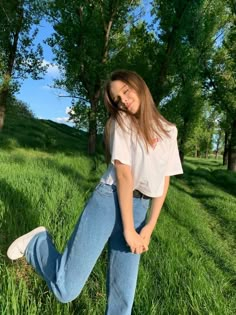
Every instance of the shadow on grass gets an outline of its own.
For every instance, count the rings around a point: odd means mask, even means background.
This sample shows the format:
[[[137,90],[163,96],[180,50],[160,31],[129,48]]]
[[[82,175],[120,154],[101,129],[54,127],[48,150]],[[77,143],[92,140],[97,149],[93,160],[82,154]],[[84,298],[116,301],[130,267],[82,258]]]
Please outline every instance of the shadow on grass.
[[[192,158],[186,158],[186,163],[190,164],[194,166],[198,166],[202,167],[204,166],[212,168],[212,167],[216,168],[217,167],[222,167],[222,161],[220,160],[215,160],[209,159],[211,160],[201,158],[199,159],[195,158],[191,159]]]
[[[236,239],[236,223],[232,222],[232,218],[227,219],[224,215],[223,210],[219,212],[217,198],[220,198],[216,191],[220,190],[232,196],[232,201],[236,196],[236,173],[231,172],[226,170],[217,169],[213,171],[210,171],[202,168],[198,168],[195,170],[185,166],[185,170],[187,170],[183,179],[191,189],[191,192],[185,191],[183,187],[177,183],[174,184],[176,188],[190,195],[199,201],[209,214],[213,215],[218,221],[221,229],[225,234],[230,234],[233,239]],[[204,186],[208,183],[212,185],[211,190],[213,192],[209,194],[209,191],[204,194]],[[212,202],[212,199],[215,199],[215,202]],[[235,203],[236,205],[236,198]]]
[[[166,211],[170,217],[174,219],[176,223],[177,226],[180,226],[186,229],[191,235],[196,244],[200,247],[204,254],[208,256],[211,260],[213,260],[218,269],[221,270],[226,273],[231,277],[235,277],[235,273],[236,269],[227,263],[227,262],[224,258],[220,256],[217,250],[210,244],[209,244],[205,238],[205,234],[201,233],[201,231],[197,229],[197,228],[186,223],[178,217],[179,216],[168,209],[172,208],[168,205],[167,201],[166,207]]]
[[[196,171],[197,175],[192,171],[191,175],[183,177],[184,181],[192,190],[185,189],[181,182],[182,181],[173,181],[172,185],[178,190],[184,193],[189,195],[200,203],[205,211],[211,215],[219,223],[219,227],[218,232],[221,234],[230,235],[236,241],[236,223],[232,222],[232,218],[225,217],[223,212],[218,209],[217,204],[218,206],[217,198],[221,198],[217,194],[217,190],[220,189],[224,191],[219,184],[215,183],[215,179],[212,180],[210,174],[205,170],[201,170],[201,173]],[[212,193],[208,192],[204,193],[204,182],[199,183],[199,179],[203,179],[213,185],[217,189],[212,189]],[[214,199],[214,202],[211,200]],[[225,192],[229,193],[228,191]],[[231,181],[231,179],[228,180]]]
[[[234,197],[236,197],[236,173],[227,170],[219,169],[209,170],[200,167],[194,170],[189,166],[188,165],[184,165],[184,175],[183,177],[189,185],[190,187],[194,187],[194,183],[196,179],[203,179],[225,192],[230,194]]]
[[[88,193],[92,191],[98,181],[99,177],[97,175],[96,177],[96,172],[94,172],[94,176],[88,175],[90,176],[86,177],[80,172],[72,167],[66,165],[62,165],[58,162],[49,158],[50,159],[41,158],[37,158],[37,162],[38,161],[47,167],[55,170],[59,173],[66,177],[71,181],[72,181],[76,189],[77,186],[81,193],[85,193],[85,199],[87,199],[87,197]],[[92,173],[92,170],[89,172]]]
[[[227,234],[230,238],[235,240],[236,230],[236,224],[230,220],[221,215],[220,211],[216,211],[217,205],[217,197],[218,199],[217,190],[220,189],[228,193],[235,197],[235,191],[232,186],[235,180],[236,174],[222,170],[209,171],[205,169],[200,169],[194,170],[185,166],[185,171],[187,168],[187,171],[180,181],[176,180],[171,184],[179,191],[189,195],[200,203],[205,210],[217,220],[217,232],[224,238]],[[180,219],[177,214],[170,211],[168,205],[168,198],[167,201],[167,212],[176,222],[176,223],[185,228],[190,232],[197,244],[202,248],[203,252],[209,256],[220,269],[228,273],[231,277],[235,275],[235,269],[222,257],[218,253],[212,245],[208,243],[201,231]],[[204,184],[207,188],[208,183],[213,184],[212,193],[208,191],[204,192]],[[213,198],[216,200],[212,203]],[[231,243],[229,246],[233,246]]]
[[[5,180],[0,180],[0,198],[5,208],[1,224],[1,228],[0,233],[1,234],[0,241],[1,242],[0,247],[4,254],[5,254],[8,247],[13,240],[19,236],[26,233],[31,229],[38,225],[38,217],[37,211],[33,211],[32,205],[23,193],[14,188]]]

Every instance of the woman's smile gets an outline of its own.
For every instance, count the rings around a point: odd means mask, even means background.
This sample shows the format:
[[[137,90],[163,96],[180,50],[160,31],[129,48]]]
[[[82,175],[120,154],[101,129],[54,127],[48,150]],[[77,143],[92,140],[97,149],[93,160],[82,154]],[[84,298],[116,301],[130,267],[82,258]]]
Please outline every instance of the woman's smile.
[[[111,82],[111,94],[114,102],[118,104],[118,106],[123,107],[125,107],[130,113],[134,114],[138,112],[140,105],[140,101],[137,93],[134,89],[130,87],[125,83],[119,80],[118,80]]]

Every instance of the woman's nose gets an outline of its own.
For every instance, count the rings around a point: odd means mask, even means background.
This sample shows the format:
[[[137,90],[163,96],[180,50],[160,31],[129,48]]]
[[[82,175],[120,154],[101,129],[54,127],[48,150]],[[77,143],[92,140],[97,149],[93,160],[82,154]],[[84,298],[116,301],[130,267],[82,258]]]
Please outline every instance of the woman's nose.
[[[125,105],[127,105],[128,101],[128,97],[125,95],[124,94],[121,98],[121,102]]]

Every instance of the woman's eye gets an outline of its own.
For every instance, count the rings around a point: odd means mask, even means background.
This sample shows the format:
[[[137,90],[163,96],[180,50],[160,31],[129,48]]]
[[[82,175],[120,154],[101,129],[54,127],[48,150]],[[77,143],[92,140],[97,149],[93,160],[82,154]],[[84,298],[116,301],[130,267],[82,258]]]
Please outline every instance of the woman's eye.
[[[128,91],[128,89],[124,91],[124,93],[125,95]]]

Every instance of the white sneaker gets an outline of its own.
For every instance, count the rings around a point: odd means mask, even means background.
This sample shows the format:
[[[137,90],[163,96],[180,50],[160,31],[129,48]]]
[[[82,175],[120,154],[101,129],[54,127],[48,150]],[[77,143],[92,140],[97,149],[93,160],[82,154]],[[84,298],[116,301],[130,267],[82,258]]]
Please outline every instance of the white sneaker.
[[[24,256],[25,251],[31,239],[37,234],[41,232],[46,231],[46,228],[42,226],[34,229],[28,233],[23,235],[15,240],[9,247],[7,252],[7,256],[12,260],[15,260],[20,258]]]

